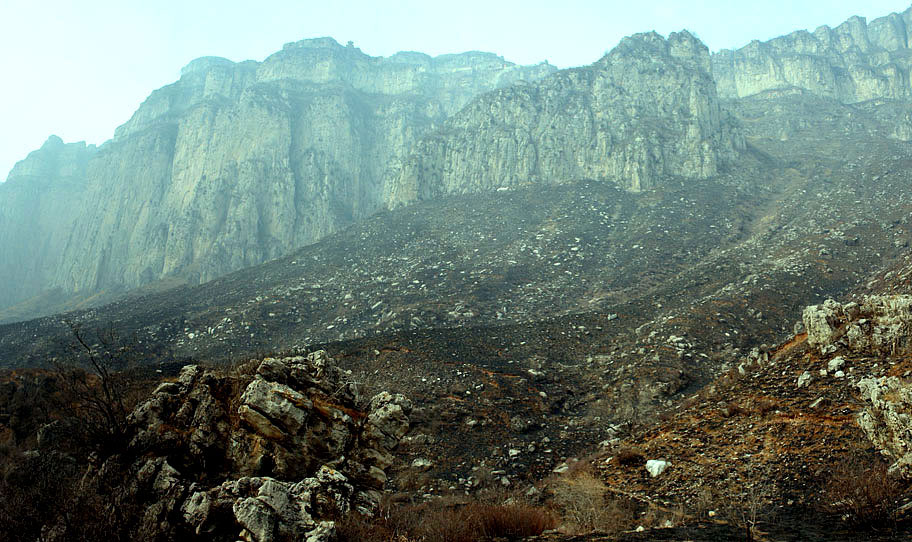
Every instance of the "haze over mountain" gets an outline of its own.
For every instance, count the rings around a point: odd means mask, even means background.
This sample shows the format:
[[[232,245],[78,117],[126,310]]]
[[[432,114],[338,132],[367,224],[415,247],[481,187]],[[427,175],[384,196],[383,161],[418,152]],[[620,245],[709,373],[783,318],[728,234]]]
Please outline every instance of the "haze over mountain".
[[[51,291],[60,300],[75,295],[83,299],[109,290],[120,291],[172,276],[195,283],[279,256],[371,214],[381,208],[383,191],[413,141],[482,92],[523,79],[536,79],[556,70],[548,65],[518,67],[492,54],[470,53],[432,58],[419,53],[401,53],[388,58],[374,58],[327,38],[290,44],[261,63],[201,58],[184,67],[180,81],[154,92],[103,148],[65,146],[55,137],[17,166],[0,189],[0,273],[8,279],[0,290],[0,306],[8,306]]]
[[[82,304],[81,309],[0,326],[0,433],[11,459],[8,479],[30,480],[42,457],[71,466],[72,487],[96,496],[125,539],[333,540],[348,509],[375,510],[385,489],[390,502],[416,499],[421,520],[440,493],[459,500],[495,487],[561,512],[561,531],[541,540],[605,540],[568,536],[584,530],[577,506],[588,497],[616,523],[587,524],[590,530],[628,531],[617,540],[741,540],[765,532],[769,539],[870,540],[873,532],[843,532],[865,513],[907,537],[912,499],[910,444],[912,292],[912,8],[868,23],[860,18],[713,55],[691,32],[633,34],[590,66],[561,70],[547,64],[516,66],[488,52],[430,58],[417,52],[376,59],[328,38],[294,43],[259,64],[206,57],[188,64],[179,81],[154,92],[112,141],[99,148],[52,139],[22,162],[0,190],[0,271],[14,278],[4,290],[9,320]],[[112,358],[154,382],[154,391],[124,415],[115,440],[95,453],[69,450],[68,418],[44,402],[73,371],[32,369],[70,362],[82,356]],[[79,526],[55,511],[29,528],[65,535]],[[353,539],[384,529],[391,507]],[[872,505],[853,501],[870,486],[883,492]],[[0,496],[36,493],[22,482]]]

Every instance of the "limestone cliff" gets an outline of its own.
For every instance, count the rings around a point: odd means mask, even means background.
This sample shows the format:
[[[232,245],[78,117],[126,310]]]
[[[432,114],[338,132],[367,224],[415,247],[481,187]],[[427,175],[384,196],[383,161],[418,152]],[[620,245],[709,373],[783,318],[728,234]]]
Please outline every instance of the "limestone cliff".
[[[835,28],[821,26],[812,33],[802,30],[764,42],[754,41],[739,50],[723,50],[712,56],[712,67],[720,96],[728,98],[742,97],[773,89],[797,87],[847,103],[854,103],[875,98],[912,99],[909,74],[912,64],[909,39],[912,28],[912,7],[901,14],[894,13],[867,23],[864,18],[854,16]]]
[[[326,38],[292,43],[260,63],[208,57],[195,60],[183,69],[180,80],[152,93],[133,116],[89,160],[60,162],[79,174],[77,186],[55,181],[58,176],[31,168],[32,157],[19,165],[0,193],[0,225],[0,250],[6,277],[23,277],[22,281],[6,281],[0,297],[0,308],[53,288],[86,296],[101,290],[134,287],[170,276],[197,282],[270,259],[315,240],[379,209],[384,185],[398,173],[399,161],[416,139],[480,93],[523,79],[536,79],[556,70],[546,63],[528,67],[516,66],[492,54],[474,52],[433,58],[419,53],[400,53],[388,58],[376,58]],[[55,220],[41,222],[14,191],[42,191],[42,205],[66,200],[66,208],[52,211]],[[26,188],[24,170],[34,171]]]
[[[95,153],[94,145],[87,146],[84,142],[65,144],[58,136],[51,136],[44,145],[16,165],[0,188],[0,276],[5,287],[0,287],[0,306],[9,305],[21,299],[19,292],[44,290],[51,281],[57,256],[62,253],[67,244],[69,231],[60,225],[74,221],[81,204],[86,181],[86,170],[89,160]]]
[[[386,196],[391,206],[447,194],[472,192],[533,182],[553,182],[585,178],[611,181],[635,192],[658,185],[664,175],[703,179],[718,173],[743,145],[743,138],[720,107],[710,69],[709,50],[688,32],[672,33],[667,40],[655,33],[641,34],[624,39],[615,49],[591,66],[561,71],[536,83],[516,85],[483,95],[445,123],[443,127],[423,138]]]

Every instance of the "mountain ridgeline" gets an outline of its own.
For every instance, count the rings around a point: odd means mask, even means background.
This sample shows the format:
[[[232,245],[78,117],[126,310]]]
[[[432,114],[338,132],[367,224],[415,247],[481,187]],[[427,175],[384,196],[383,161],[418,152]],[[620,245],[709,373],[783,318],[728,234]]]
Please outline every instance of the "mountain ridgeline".
[[[414,141],[480,93],[521,80],[535,80],[556,70],[551,65],[516,66],[492,54],[474,52],[433,58],[419,53],[400,53],[388,58],[375,58],[326,38],[292,43],[260,63],[249,61],[238,63],[214,57],[197,59],[184,68],[180,80],[154,92],[102,148],[63,144],[56,137],[15,167],[0,189],[0,271],[6,279],[0,291],[0,307],[9,306],[52,289],[66,295],[90,296],[108,290],[123,290],[172,276],[195,284],[281,255],[378,211],[382,203],[383,186],[396,175],[399,162]]]
[[[835,28],[823,27],[712,54],[689,32],[673,33],[666,40],[653,32],[631,36],[593,65],[558,71],[548,63],[518,67],[493,54],[476,52],[435,57],[409,52],[378,59],[327,38],[291,43],[262,62],[201,58],[184,67],[179,81],[153,92],[112,140],[98,148],[52,139],[15,167],[0,189],[0,271],[6,279],[0,293],[0,322],[59,310],[64,299],[98,303],[120,292],[166,279],[195,284],[289,253],[382,210],[449,195],[583,179],[610,183],[634,193],[668,184],[713,178],[734,164],[749,146],[743,121],[732,116],[734,100],[771,91],[802,92],[848,104],[875,99],[907,101],[912,96],[910,40],[912,8],[871,22],[855,17]],[[895,128],[895,139],[912,139],[912,125],[907,118]]]
[[[580,179],[607,180],[634,192],[658,186],[662,177],[673,175],[703,179],[717,174],[744,145],[743,139],[719,103],[710,71],[710,58],[708,48],[687,32],[671,34],[667,40],[655,33],[641,34],[624,39],[613,51],[589,67],[565,70],[534,84],[516,85],[483,95],[446,123],[444,127],[420,141],[389,196],[389,206],[456,193],[465,193],[535,182],[549,183]]]

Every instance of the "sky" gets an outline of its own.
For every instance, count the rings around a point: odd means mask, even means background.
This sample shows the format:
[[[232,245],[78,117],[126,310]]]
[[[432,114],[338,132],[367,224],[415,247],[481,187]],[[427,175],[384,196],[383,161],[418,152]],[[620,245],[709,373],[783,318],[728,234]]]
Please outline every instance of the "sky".
[[[236,61],[251,59],[260,61],[289,42],[329,35],[341,43],[351,40],[368,55],[387,56],[401,50],[421,51],[433,55],[478,50],[497,53],[510,61],[525,64],[547,61],[561,68],[592,63],[627,35],[654,30],[664,35],[686,28],[699,37],[712,51],[743,46],[753,39],[765,40],[800,29],[812,29],[824,24],[835,26],[854,14],[871,19],[909,8],[910,0],[768,0],[764,2],[737,2],[730,0],[484,0],[437,1],[433,0],[297,0],[151,0],[0,0],[0,180],[4,180],[11,167],[55,133],[67,142],[79,141],[100,144],[112,137],[116,127],[127,120],[151,91],[179,79],[180,68],[198,56],[221,56]]]

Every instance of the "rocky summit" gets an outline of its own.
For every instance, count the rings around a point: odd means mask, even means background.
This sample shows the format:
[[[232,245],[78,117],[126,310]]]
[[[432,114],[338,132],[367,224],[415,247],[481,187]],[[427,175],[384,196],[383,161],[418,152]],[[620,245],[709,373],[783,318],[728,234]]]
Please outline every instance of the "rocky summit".
[[[910,66],[909,55],[912,26],[912,7],[900,14],[896,13],[873,20],[869,25],[863,17],[852,17],[834,29],[824,25],[811,32],[799,31],[764,42],[754,41],[738,50],[722,50],[712,56],[712,67],[721,97],[743,97],[769,90],[793,87],[803,89],[847,103],[855,103],[880,98],[908,100],[912,95],[908,80]]]

